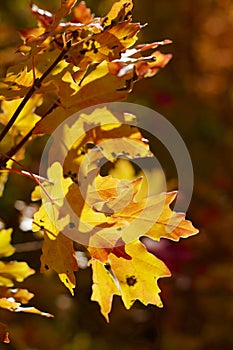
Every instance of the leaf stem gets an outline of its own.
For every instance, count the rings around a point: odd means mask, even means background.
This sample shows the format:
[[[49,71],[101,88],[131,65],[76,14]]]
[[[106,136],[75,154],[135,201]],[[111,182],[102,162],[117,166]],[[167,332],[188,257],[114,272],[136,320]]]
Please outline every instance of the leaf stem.
[[[35,125],[20,141],[17,145],[13,146],[6,154],[9,158],[13,157],[24,145],[29,139],[33,134],[33,132],[35,128]],[[54,109],[59,105],[55,102],[49,109],[41,118],[40,120],[42,120],[44,118],[54,110]]]
[[[36,90],[40,88],[43,81],[56,66],[64,57],[65,55],[68,51],[71,46],[71,42],[67,42],[67,46],[63,49],[59,55],[54,61],[48,69],[44,72],[40,78],[35,79],[33,85],[29,90],[24,98],[14,113],[9,121],[0,134],[0,143],[13,125],[21,112],[28,101],[32,96]]]

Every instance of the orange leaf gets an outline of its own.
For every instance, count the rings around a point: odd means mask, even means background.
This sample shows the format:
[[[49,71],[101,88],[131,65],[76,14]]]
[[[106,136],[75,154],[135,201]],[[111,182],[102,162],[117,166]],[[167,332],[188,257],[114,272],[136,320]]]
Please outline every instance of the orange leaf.
[[[27,289],[22,289],[16,288],[12,289],[5,287],[1,286],[0,289],[0,298],[12,298],[17,302],[25,304],[27,304],[29,300],[31,300],[34,296],[34,294],[29,292]]]
[[[7,326],[5,324],[1,323],[0,324],[0,342],[9,343],[10,343],[9,336],[8,338],[9,334],[7,331]]]
[[[23,312],[36,314],[47,317],[53,317],[53,315],[41,311],[33,307],[21,307],[21,304],[11,299],[1,298],[0,301],[0,308],[8,310],[14,312]]]
[[[49,269],[53,269],[58,274],[60,279],[64,284],[70,291],[73,296],[74,293],[73,288],[74,290],[76,283],[74,272],[78,270],[78,266],[77,261],[73,247],[73,241],[61,233],[58,234],[54,240],[50,239],[46,232],[45,233],[44,238],[44,242],[42,250],[41,263],[41,272],[45,272]]]
[[[91,10],[88,8],[87,7],[84,1],[82,1],[75,7],[74,7],[72,19],[72,22],[84,23],[88,23],[92,21],[94,19],[94,15],[92,13],[91,15]]]
[[[133,7],[133,3],[132,0],[121,0],[119,1],[114,3],[111,9],[105,17],[103,18],[102,23],[102,24],[105,28],[110,26],[110,27],[115,25],[116,23],[121,22],[127,20],[131,18],[131,12]]]

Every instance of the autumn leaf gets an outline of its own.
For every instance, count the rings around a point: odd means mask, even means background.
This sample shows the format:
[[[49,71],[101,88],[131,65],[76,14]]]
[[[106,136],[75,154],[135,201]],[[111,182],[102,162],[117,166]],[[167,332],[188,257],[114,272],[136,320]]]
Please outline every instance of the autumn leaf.
[[[43,312],[33,307],[22,307],[21,304],[26,304],[33,298],[34,294],[25,289],[15,288],[7,288],[14,286],[14,281],[21,282],[26,278],[36,272],[28,266],[26,262],[19,262],[15,261],[5,262],[0,261],[0,308],[8,310],[14,312],[22,312],[33,313],[41,315],[47,317],[53,317],[52,315]],[[14,253],[14,247],[10,244],[12,229],[4,229],[0,231],[0,257],[5,257],[9,256]],[[0,341],[7,343],[9,343],[8,333],[4,324],[0,323]]]
[[[148,252],[142,243],[138,241],[125,245],[126,253],[130,255],[132,259],[128,260],[121,257],[117,257],[113,254],[109,254],[108,265],[105,265],[97,260],[93,259],[91,260],[91,264],[93,272],[93,291],[91,299],[99,303],[102,313],[108,322],[108,315],[111,309],[113,295],[120,295],[126,308],[129,309],[136,300],[140,300],[144,305],[153,304],[162,307],[162,302],[159,295],[160,291],[157,282],[159,278],[170,276],[170,272],[163,262]]]
[[[13,229],[9,228],[10,229],[4,229],[0,230],[0,258],[5,257],[7,257],[11,255],[15,252],[15,248],[10,244],[11,240],[11,234],[12,236]]]
[[[91,171],[98,168],[102,160],[106,160],[115,161],[118,157],[123,156],[131,159],[139,157],[148,157],[152,156],[146,139],[144,139],[138,129],[127,123],[134,123],[133,116],[128,121],[126,115],[122,115],[122,123],[116,123],[117,119],[107,107],[95,109],[91,114],[82,114],[74,124],[70,128],[65,130],[63,134],[64,143],[67,149],[63,167],[65,176],[71,178],[74,182],[78,181],[78,173],[79,175],[79,181],[83,183],[83,175],[86,179],[85,182],[90,185],[91,181]],[[82,171],[78,170],[82,164]]]
[[[144,246],[141,242],[137,241],[126,245],[126,251],[132,258],[132,260],[127,260],[119,258],[112,254],[109,257],[109,262],[114,275],[119,282],[121,292],[121,296],[125,306],[128,310],[131,307],[135,300],[140,300],[145,305],[152,304],[162,308],[162,303],[159,296],[160,290],[157,284],[158,279],[162,277],[170,277],[170,272],[164,263],[146,250]]]
[[[5,78],[1,78],[0,81],[0,100],[11,99],[23,98],[26,94],[33,83],[33,74],[32,70],[28,71],[27,72],[27,67],[22,65],[23,64],[21,64],[14,66],[9,68],[9,69]]]
[[[171,210],[169,206],[174,200],[176,196],[176,193],[167,193],[165,202],[160,215],[158,219],[145,235],[155,240],[160,240],[160,238],[166,238],[174,241],[178,241],[182,238],[186,238],[196,234],[199,232],[198,229],[194,228],[191,222],[185,219],[185,213],[177,213]]]
[[[93,108],[90,113],[79,113],[76,121],[71,125],[67,123],[59,132],[61,143],[54,140],[54,163],[50,164],[46,176],[48,181],[41,182],[32,195],[33,200],[42,199],[42,205],[34,216],[32,231],[42,231],[44,238],[41,260],[41,271],[54,270],[73,296],[76,283],[75,272],[78,268],[74,245],[74,241],[85,246],[93,274],[93,291],[91,299],[99,303],[101,311],[107,321],[114,295],[120,296],[126,308],[130,308],[137,299],[145,305],[152,304],[162,307],[158,278],[170,276],[170,272],[163,262],[149,252],[139,239],[145,236],[157,241],[163,238],[177,241],[197,233],[191,222],[185,219],[185,213],[175,213],[170,207],[176,197],[176,192],[151,193],[143,173],[138,177],[129,165],[114,171],[120,173],[120,178],[113,178],[111,174],[101,176],[102,165],[108,162],[113,164],[121,157],[132,160],[152,157],[148,142],[142,135],[136,124],[137,118],[127,113],[113,113],[110,108]],[[0,80],[1,124],[6,127],[17,110],[21,111],[7,135],[14,147],[27,135],[26,141],[33,135],[52,133],[63,122],[78,111],[98,104],[122,100],[132,91],[135,82],[147,77],[152,77],[170,61],[171,55],[160,52],[158,48],[171,42],[167,40],[134,46],[142,26],[138,23],[132,23],[133,0],[122,0],[115,2],[107,15],[101,18],[95,17],[82,1],[75,7],[77,0],[61,0],[61,5],[54,14],[40,9],[31,2],[31,9],[38,22],[38,27],[20,31],[23,43],[18,50],[26,58],[7,71],[6,77]],[[34,295],[25,289],[13,288],[14,281],[20,282],[35,272],[24,262],[0,262],[0,307],[9,311],[35,313],[48,317],[52,316],[33,307],[21,307],[30,301]],[[15,251],[10,242],[12,229],[0,231],[0,257],[7,257]],[[0,336],[3,341],[8,341],[5,325],[0,328]],[[2,188],[7,177],[3,176],[0,184]],[[146,188],[150,191],[144,196]],[[128,175],[121,174],[128,170]],[[68,20],[64,17],[71,14]]]
[[[5,286],[10,287],[14,285],[13,281],[21,282],[26,278],[31,275],[35,273],[35,271],[29,267],[27,263],[25,262],[16,262],[18,261],[4,262],[0,261],[0,286]]]
[[[61,233],[58,234],[54,240],[51,240],[45,230],[44,238],[44,242],[42,250],[41,263],[41,272],[45,272],[46,270],[51,269],[58,273],[60,279],[64,284],[70,291],[73,296],[74,294],[73,288],[74,290],[76,283],[76,279],[73,271],[78,271],[78,266],[77,261],[73,247],[73,241]]]
[[[8,288],[4,286],[1,286],[0,289],[0,298],[8,298],[6,299],[12,298],[17,302],[24,304],[27,304],[34,296],[34,294],[29,292],[27,289],[14,288],[12,289]]]
[[[9,334],[7,331],[7,326],[4,324],[0,322],[0,342],[6,343],[10,343]]]
[[[131,86],[127,87],[127,81],[132,81],[134,72],[132,70],[119,77],[117,74],[121,67],[114,63],[111,64],[103,61],[83,80],[81,86],[73,80],[72,76],[68,71],[64,76],[60,82],[56,83],[59,87],[58,95],[61,102],[61,107],[53,111],[40,121],[36,125],[35,129],[32,133],[37,134],[50,133],[66,119],[79,110],[98,104],[106,102],[111,102],[121,100],[126,97]]]
[[[10,131],[13,139],[16,143],[17,138],[24,136],[32,129],[36,122],[40,120],[40,118],[35,112],[36,108],[41,105],[43,99],[41,95],[34,95],[30,100],[25,107],[17,120],[14,124]],[[4,125],[6,125],[15,111],[22,101],[22,99],[16,99],[18,100],[7,101],[3,100],[1,105],[2,113],[0,113],[0,122]]]
[[[105,28],[114,26],[116,23],[120,22],[125,21],[131,18],[131,12],[133,7],[133,3],[132,0],[121,0],[119,1],[114,3],[112,7],[105,17],[102,20],[102,24]]]
[[[124,242],[128,243],[146,235],[153,239],[158,240],[163,237],[177,241],[182,237],[184,238],[198,233],[198,230],[194,228],[190,221],[185,220],[185,215],[182,213],[176,213],[171,210],[169,206],[176,196],[176,192],[167,193],[163,193],[156,195],[137,201],[135,199],[140,187],[138,187],[141,183],[135,180],[131,183],[135,188],[130,201],[128,201],[130,197],[126,197],[125,205],[122,197],[120,199],[122,210],[118,210],[117,205],[117,201],[113,202],[107,202],[109,214],[105,221],[113,228],[121,228],[122,232],[122,238]],[[100,213],[103,210],[99,206],[96,208]]]
[[[94,16],[95,15],[91,14],[91,10],[88,8],[87,7],[85,2],[83,1],[81,1],[78,5],[74,7],[73,12],[72,18],[72,22],[79,23],[83,23],[87,24],[94,20]]]
[[[37,314],[42,316],[49,317],[54,317],[51,314],[43,312],[39,310],[34,307],[21,307],[21,304],[18,302],[14,301],[14,298],[6,299],[8,298],[1,298],[0,301],[0,307],[1,309],[5,309],[14,312],[21,312]]]
[[[72,8],[73,8],[77,1],[78,0],[61,0],[61,6],[54,15],[53,17],[53,21],[46,29],[47,32],[51,32],[58,26],[62,19],[64,17],[70,13]]]
[[[99,261],[93,258],[90,263],[92,268],[93,276],[93,280],[92,293],[91,300],[99,303],[101,310],[101,312],[104,316],[109,323],[108,313],[111,311],[113,295],[120,295],[119,291],[112,275],[104,264]]]
[[[78,270],[77,260],[75,254],[73,246],[73,241],[61,233],[60,230],[70,223],[70,219],[67,215],[59,220],[60,212],[66,192],[71,181],[70,179],[64,179],[62,175],[62,166],[58,163],[54,163],[52,167],[48,171],[49,178],[53,184],[48,184],[50,188],[49,192],[44,193],[41,189],[41,194],[45,199],[44,203],[36,213],[35,212],[33,223],[32,230],[36,231],[40,230],[44,231],[44,240],[42,249],[41,264],[41,273],[51,269],[58,273],[60,279],[70,291],[72,295],[76,284],[75,276],[73,272]],[[61,181],[57,181],[58,178]]]
[[[70,62],[84,70],[86,70],[89,64],[94,63],[100,63],[105,60],[110,62],[120,57],[120,52],[129,47],[133,45],[137,39],[136,35],[139,31],[141,27],[140,24],[136,23],[123,22],[123,23],[118,24],[112,28],[97,34],[92,35],[91,38],[87,37],[87,38],[73,45],[67,54],[68,58],[65,61]]]

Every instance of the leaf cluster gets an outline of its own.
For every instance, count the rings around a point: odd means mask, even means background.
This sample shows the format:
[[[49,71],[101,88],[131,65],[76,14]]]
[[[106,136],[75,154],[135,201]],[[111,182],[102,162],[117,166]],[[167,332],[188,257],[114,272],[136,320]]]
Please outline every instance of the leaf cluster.
[[[77,0],[61,0],[61,7],[53,14],[39,8],[31,2],[31,10],[37,20],[37,27],[19,31],[23,42],[17,51],[25,57],[18,64],[9,68],[5,77],[0,80],[0,94],[1,106],[0,121],[2,128],[0,133],[1,149],[0,163],[1,171],[1,189],[7,180],[6,171],[20,174],[31,178],[38,184],[31,196],[33,201],[39,201],[40,209],[34,214],[32,231],[41,231],[44,239],[41,260],[41,271],[54,270],[72,295],[76,284],[75,272],[79,269],[76,251],[78,241],[83,246],[93,273],[93,291],[91,299],[98,302],[102,313],[107,320],[111,308],[113,295],[119,295],[128,310],[138,298],[145,305],[150,303],[161,307],[160,290],[157,283],[159,278],[170,276],[170,272],[163,262],[147,251],[143,241],[145,236],[157,241],[162,237],[177,241],[181,238],[196,234],[196,230],[183,214],[174,212],[169,208],[176,196],[175,192],[147,196],[142,189],[146,187],[143,177],[132,176],[126,180],[121,178],[121,174],[102,176],[100,165],[104,162],[116,163],[121,156],[130,159],[151,157],[150,147],[135,124],[136,117],[126,114],[120,115],[107,108],[93,108],[90,113],[82,114],[72,126],[63,123],[73,114],[85,108],[98,104],[122,100],[132,91],[135,82],[147,77],[152,77],[170,61],[172,55],[159,52],[158,47],[171,42],[167,40],[134,46],[142,26],[132,22],[133,0],[122,0],[115,3],[105,17],[95,17],[82,1],[76,6]],[[24,156],[25,148],[32,138],[51,133],[61,124],[65,126],[62,131],[62,147],[56,145],[58,154],[66,151],[63,163],[56,161],[48,167],[46,178],[33,174],[27,169],[20,170],[14,167]],[[33,308],[22,308],[20,303],[27,303],[33,295],[27,291],[18,289],[12,290],[13,280],[21,281],[34,272],[23,262],[0,263],[1,300],[0,307],[15,311],[33,312],[49,316]],[[11,229],[0,231],[3,236],[2,256],[10,255],[14,250],[9,243]],[[8,341],[5,328],[1,325],[3,341]],[[76,129],[81,136],[77,138]]]

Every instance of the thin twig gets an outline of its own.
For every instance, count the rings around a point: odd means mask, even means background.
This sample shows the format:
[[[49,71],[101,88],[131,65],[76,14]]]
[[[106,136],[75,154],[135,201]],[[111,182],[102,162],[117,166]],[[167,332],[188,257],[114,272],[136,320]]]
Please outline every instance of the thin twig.
[[[56,66],[64,57],[68,51],[71,46],[71,42],[68,42],[66,47],[63,49],[59,55],[51,65],[42,75],[40,78],[35,79],[33,85],[28,92],[16,110],[9,121],[0,134],[0,143],[2,140],[8,132],[15,122],[21,112],[28,101],[32,96],[36,90],[40,88],[43,81]]]
[[[5,154],[9,157],[13,157],[24,145],[30,138],[33,134],[33,130],[34,131],[36,126],[34,126],[20,141],[17,145],[14,146]],[[43,116],[42,116],[40,120],[44,119],[47,115],[51,113],[51,112],[59,105],[55,102]]]

